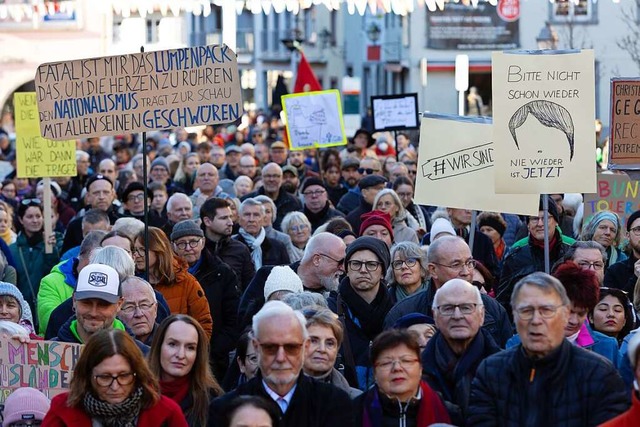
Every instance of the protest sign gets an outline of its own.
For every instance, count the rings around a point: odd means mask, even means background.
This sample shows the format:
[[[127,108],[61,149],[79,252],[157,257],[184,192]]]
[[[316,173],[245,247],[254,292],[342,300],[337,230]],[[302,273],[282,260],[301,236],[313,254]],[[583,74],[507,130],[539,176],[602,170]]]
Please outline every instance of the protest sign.
[[[609,155],[608,168],[613,170],[618,169],[640,169],[640,78],[613,78],[611,82],[611,119],[609,145]]]
[[[287,122],[287,136],[291,150],[301,150],[315,147],[319,148],[346,145],[347,140],[344,128],[339,90],[326,90],[311,92],[290,94],[282,96],[283,108]]]
[[[67,390],[82,349],[81,345],[77,344],[49,341],[38,341],[34,340],[25,344],[20,343],[16,340],[2,338],[0,342],[0,403],[4,402],[5,398],[14,390],[23,387],[30,387],[37,388],[50,397]]]
[[[494,51],[492,59],[493,140],[495,144],[495,188],[497,193],[527,193],[531,194],[577,192],[594,192],[596,183],[595,152],[594,140],[595,100],[594,54],[592,50],[557,52],[546,51],[502,53]]]
[[[16,153],[17,175],[20,178],[59,177],[77,175],[76,150],[76,144],[74,140],[54,141],[40,137],[38,110],[35,92],[14,93],[15,122],[16,132]]]
[[[492,133],[491,121],[487,119],[429,114],[423,114],[421,122],[420,139],[418,160],[419,166],[414,198],[417,203],[450,207],[463,209],[484,210],[530,215],[538,215],[538,195],[526,194],[496,194],[494,190],[494,166],[495,144],[491,141]]]
[[[241,117],[243,110],[236,54],[225,45],[191,47],[171,50],[77,60],[43,64],[38,67],[35,78],[41,133],[45,138],[60,140],[76,137],[102,136],[210,124],[223,124],[233,122]]]
[[[378,131],[388,131],[410,129],[414,129],[419,127],[417,94],[403,94],[399,95],[371,96],[372,115],[374,124],[374,129]]]
[[[622,224],[626,224],[627,218],[634,212],[640,209],[640,181],[631,178],[624,172],[619,171],[615,173],[608,172],[604,173],[598,173],[597,180],[597,192],[584,194],[584,207],[583,224],[588,223],[592,216],[600,211],[607,210],[614,212],[620,217]]]

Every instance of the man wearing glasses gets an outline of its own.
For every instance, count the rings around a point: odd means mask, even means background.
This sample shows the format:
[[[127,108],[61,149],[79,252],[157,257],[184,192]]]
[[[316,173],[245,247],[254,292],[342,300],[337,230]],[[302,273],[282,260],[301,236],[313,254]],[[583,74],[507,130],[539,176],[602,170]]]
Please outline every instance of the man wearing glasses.
[[[306,321],[303,315],[280,301],[270,301],[254,316],[252,324],[253,345],[258,355],[260,375],[241,385],[233,391],[213,401],[211,405],[211,412],[210,426],[223,426],[222,416],[230,402],[239,396],[253,395],[262,397],[273,402],[279,409],[280,427],[299,427],[350,426],[354,425],[354,415],[352,403],[347,393],[333,385],[313,380],[302,373],[306,351],[310,345],[306,328]]]
[[[118,314],[118,318],[123,321],[130,330],[135,334],[135,338],[147,345],[150,346],[157,327],[157,320],[158,306],[155,293],[151,285],[146,280],[132,275],[121,283],[122,289],[123,303]]]
[[[205,248],[204,231],[192,220],[184,220],[175,225],[171,235],[172,247],[175,254],[186,260],[189,265],[189,273],[193,275],[201,285],[208,301],[213,322],[210,351],[211,365],[217,378],[223,378],[229,363],[229,352],[235,348],[239,335],[237,311],[240,293],[240,284],[237,274],[221,258]]]
[[[432,307],[436,291],[449,280],[458,278],[471,283],[476,263],[466,242],[461,237],[445,235],[437,239],[429,246],[428,257],[428,269],[430,277],[428,281],[427,289],[416,293],[396,304],[386,317],[384,324],[386,329],[391,328],[399,318],[410,313],[420,313],[433,317]],[[481,297],[484,305],[485,314],[483,326],[491,335],[498,345],[503,348],[509,338],[513,335],[508,316],[504,308],[492,298],[482,293]]]
[[[345,161],[342,167],[342,171],[343,179],[349,189],[347,193],[342,196],[336,208],[347,215],[359,206],[361,198],[361,193],[362,187],[359,186],[359,181],[365,177],[372,176],[383,177],[383,172],[381,162],[375,157],[366,157],[358,163],[354,160],[349,158]],[[386,178],[384,182],[386,183]]]
[[[625,411],[629,405],[626,389],[614,366],[603,358],[570,343],[565,337],[565,328],[568,322],[570,301],[562,284],[556,279],[544,273],[536,272],[522,279],[515,285],[511,299],[516,328],[521,340],[521,344],[491,356],[481,363],[471,386],[467,424],[475,426],[516,425],[538,426],[547,425],[599,425]]]
[[[631,249],[631,255],[628,259],[614,263],[607,269],[605,273],[603,286],[607,287],[620,289],[632,294],[634,290],[636,282],[640,276],[640,210],[632,213],[627,220],[626,226],[629,242],[629,249]]]
[[[345,336],[344,341],[349,343],[342,346],[342,352],[348,368],[356,374],[359,389],[366,390],[372,385],[373,371],[369,357],[369,347],[371,342],[383,329],[383,320],[393,305],[393,302],[383,279],[390,264],[390,255],[388,247],[382,240],[367,236],[358,238],[347,247],[345,259],[346,275],[341,281],[336,295],[331,295],[328,300],[329,308],[339,316],[345,325]]]
[[[304,198],[304,208],[303,212],[312,224],[312,232],[315,232],[318,227],[326,223],[334,217],[344,216],[341,212],[333,208],[329,202],[328,195],[324,182],[320,178],[314,177],[309,177],[304,181],[301,189],[301,193]]]
[[[122,195],[123,205],[120,209],[120,213],[122,217],[129,217],[137,219],[144,222],[144,200],[146,195],[149,207],[153,198],[151,190],[145,188],[143,184],[139,182],[132,182],[127,186]],[[164,221],[162,219],[154,210],[150,210],[148,215],[149,221],[149,226],[160,227],[164,225]]]
[[[549,249],[550,267],[563,257],[575,240],[562,234],[558,226],[559,220],[559,214],[555,203],[551,197],[542,195],[540,199],[538,216],[531,216],[528,220],[528,236],[514,243],[509,254],[504,260],[503,267],[497,291],[496,298],[505,308],[510,315],[511,311],[510,299],[515,283],[524,277],[536,271],[545,271],[544,258],[544,233],[543,202],[542,197],[548,197],[548,215]]]

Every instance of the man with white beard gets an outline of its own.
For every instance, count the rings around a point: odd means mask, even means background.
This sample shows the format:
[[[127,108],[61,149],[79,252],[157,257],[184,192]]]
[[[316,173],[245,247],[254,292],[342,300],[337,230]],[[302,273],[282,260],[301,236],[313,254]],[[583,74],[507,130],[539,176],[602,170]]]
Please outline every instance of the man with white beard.
[[[346,246],[342,239],[331,233],[323,232],[312,236],[307,244],[303,257],[300,261],[290,264],[289,268],[296,272],[302,281],[304,290],[323,294],[337,289],[340,278],[344,273],[344,261]],[[264,304],[264,286],[273,266],[262,266],[247,287],[240,301],[239,308],[239,315],[242,326],[248,325],[252,317]]]

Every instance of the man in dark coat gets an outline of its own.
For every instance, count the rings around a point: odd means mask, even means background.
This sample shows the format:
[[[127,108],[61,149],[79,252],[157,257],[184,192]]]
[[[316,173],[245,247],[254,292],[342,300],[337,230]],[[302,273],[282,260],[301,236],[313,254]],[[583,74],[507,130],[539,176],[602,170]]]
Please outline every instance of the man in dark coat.
[[[407,314],[417,312],[433,317],[432,306],[436,290],[449,280],[459,278],[471,283],[475,263],[471,255],[469,247],[464,240],[456,236],[442,236],[435,240],[429,248],[428,259],[428,269],[430,277],[427,289],[419,292],[400,302],[389,312],[384,323],[385,329],[391,328],[399,318]],[[492,337],[500,347],[504,348],[507,341],[513,334],[511,325],[505,309],[492,298],[484,294],[481,296],[485,311],[483,327]]]
[[[205,201],[200,210],[200,215],[202,222],[201,226],[205,234],[206,239],[205,246],[210,253],[219,257],[228,265],[229,265],[238,276],[243,290],[247,286],[252,279],[255,273],[255,268],[251,258],[251,255],[246,245],[231,238],[233,227],[233,222],[231,215],[230,203],[224,199],[214,197]]]
[[[614,263],[607,269],[605,273],[603,286],[613,288],[621,289],[632,295],[635,288],[636,282],[640,276],[640,210],[632,213],[627,220],[626,226],[629,238],[629,247],[632,251],[631,255],[628,259]]]
[[[230,402],[240,395],[257,395],[276,403],[279,408],[279,427],[349,427],[354,425],[354,415],[352,403],[347,393],[333,385],[315,381],[302,373],[305,355],[309,342],[303,315],[280,301],[270,301],[255,315],[253,322],[253,345],[258,355],[260,374],[231,392],[214,400],[210,406],[209,427],[223,426],[221,418]]]
[[[612,364],[598,355],[574,345],[565,338],[565,330],[570,314],[570,301],[562,284],[556,279],[543,272],[536,272],[524,278],[515,285],[511,299],[516,328],[521,339],[521,344],[491,356],[480,364],[471,388],[467,424],[474,426],[591,426],[599,425],[625,411],[629,407],[628,395],[621,378]]]
[[[361,216],[366,213],[370,212],[373,208],[372,205],[378,192],[385,188],[387,181],[384,177],[375,174],[369,175],[361,179],[358,184],[361,191],[359,206],[348,214],[346,218],[355,233],[359,231],[362,221]]]
[[[373,377],[373,370],[369,356],[369,347],[374,338],[383,330],[383,320],[393,305],[392,301],[383,278],[390,264],[390,256],[388,246],[381,240],[368,236],[358,238],[347,247],[345,259],[346,275],[341,281],[337,295],[333,294],[329,297],[328,304],[332,311],[338,314],[345,327],[345,335],[342,351],[347,367],[357,375],[357,387],[362,390],[367,390],[372,383]]]
[[[229,364],[229,353],[236,347],[239,334],[237,311],[239,300],[240,284],[237,276],[233,270],[218,257],[205,248],[204,233],[193,220],[185,220],[176,224],[171,235],[172,248],[175,254],[186,260],[189,265],[189,271],[198,281],[202,287],[209,304],[213,325],[210,349],[210,358],[212,367],[217,378],[223,378]]]
[[[300,192],[304,197],[304,208],[303,212],[310,222],[312,226],[312,234],[319,227],[335,217],[344,217],[342,213],[331,206],[328,199],[328,194],[324,183],[320,178],[314,177],[308,177],[303,183]]]
[[[435,321],[438,332],[430,339],[422,356],[423,376],[432,388],[441,394],[456,425],[464,425],[468,408],[468,402],[472,380],[480,363],[487,357],[501,350],[492,338],[481,326],[484,321],[484,307],[479,289],[463,279],[452,279],[443,285],[435,294],[433,305]]]
[[[241,205],[239,211],[239,222],[240,226],[239,233],[232,238],[244,244],[249,248],[256,270],[262,267],[262,265],[282,265],[291,263],[286,248],[281,242],[266,236],[266,232],[263,226],[265,215],[265,209],[261,202],[253,199],[246,199]]]

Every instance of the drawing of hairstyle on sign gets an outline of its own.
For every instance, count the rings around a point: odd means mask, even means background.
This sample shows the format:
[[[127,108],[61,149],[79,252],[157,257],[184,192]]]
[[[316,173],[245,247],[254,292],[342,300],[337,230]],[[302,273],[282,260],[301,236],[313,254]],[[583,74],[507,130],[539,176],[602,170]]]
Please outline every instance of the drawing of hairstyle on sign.
[[[415,191],[415,201],[420,204],[437,205],[464,209],[496,211],[527,215],[538,215],[538,195],[530,194],[496,194],[494,187],[494,161],[495,149],[492,140],[492,124],[490,118],[466,117],[423,113],[421,121],[418,161],[419,167]]]
[[[316,147],[320,148],[347,145],[347,140],[344,128],[339,90],[327,90],[321,91],[291,94],[282,96],[283,108],[287,123],[287,136],[291,150],[301,150]]]
[[[375,131],[389,131],[411,129],[415,129],[419,127],[417,99],[417,94],[412,94],[391,95],[381,96],[371,96],[372,115],[374,124]]]
[[[68,390],[73,373],[81,353],[83,346],[78,344],[49,341],[39,341],[35,340],[28,343],[21,343],[13,339],[7,339],[4,334],[0,340],[0,405],[9,394],[16,389],[23,387],[32,387],[38,389],[48,396],[52,397]]]
[[[596,185],[595,148],[595,98],[594,55],[592,50],[577,51],[552,51],[494,52],[492,57],[493,117],[493,140],[495,144],[495,189],[497,193],[516,193],[543,194],[565,192],[595,192]]]
[[[37,69],[35,79],[40,122],[40,132],[46,138],[57,140],[93,136],[102,136],[212,124],[226,124],[238,120],[243,112],[238,68],[236,54],[225,45],[186,47],[185,48],[42,64]]]

